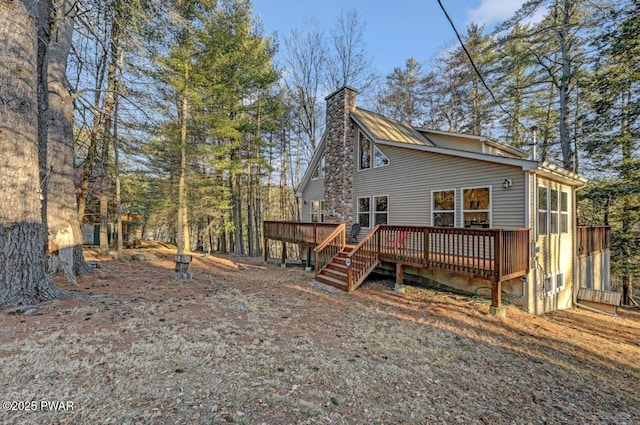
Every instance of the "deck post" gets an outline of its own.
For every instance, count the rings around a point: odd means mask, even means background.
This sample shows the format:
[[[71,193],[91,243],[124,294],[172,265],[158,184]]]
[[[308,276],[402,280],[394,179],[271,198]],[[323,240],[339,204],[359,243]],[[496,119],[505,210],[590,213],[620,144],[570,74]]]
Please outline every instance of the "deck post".
[[[394,291],[400,293],[404,293],[405,291],[405,285],[403,284],[404,280],[404,265],[401,263],[396,263],[396,280],[394,288]]]
[[[282,249],[281,264],[281,268],[285,268],[286,266],[286,242],[282,242]]]
[[[490,312],[493,316],[500,318],[506,318],[506,307],[502,306],[501,293],[502,291],[501,286],[501,281],[497,280],[492,281],[491,303]]]
[[[307,246],[306,263],[305,267],[305,271],[311,271],[311,260],[312,250],[311,246]]]

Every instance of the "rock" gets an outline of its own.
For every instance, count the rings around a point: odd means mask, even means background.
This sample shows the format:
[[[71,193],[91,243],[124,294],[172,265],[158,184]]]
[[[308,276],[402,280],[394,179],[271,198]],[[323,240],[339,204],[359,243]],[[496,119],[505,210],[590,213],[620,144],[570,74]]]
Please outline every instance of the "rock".
[[[131,259],[134,261],[143,261],[156,260],[157,258],[158,257],[152,254],[140,253],[136,253],[131,255]]]

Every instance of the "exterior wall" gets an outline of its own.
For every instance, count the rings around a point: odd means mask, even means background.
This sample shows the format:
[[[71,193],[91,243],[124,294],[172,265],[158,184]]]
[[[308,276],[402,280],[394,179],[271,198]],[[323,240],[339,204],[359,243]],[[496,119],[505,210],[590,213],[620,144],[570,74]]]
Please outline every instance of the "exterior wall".
[[[532,200],[530,212],[530,224],[534,245],[532,251],[531,271],[528,277],[529,286],[528,295],[528,310],[536,314],[540,314],[559,309],[572,308],[573,300],[574,282],[576,282],[576,276],[574,268],[575,254],[575,193],[572,187],[537,175],[532,177],[530,187],[530,195]],[[569,196],[568,221],[569,232],[565,234],[549,234],[545,236],[537,236],[538,202],[538,186],[544,186],[567,192]],[[558,271],[564,274],[564,288],[558,291],[545,287],[545,276],[557,276]]]
[[[317,180],[309,180],[302,193],[302,204],[301,221],[306,222],[311,222],[311,201],[324,200],[324,179],[319,179]],[[329,221],[326,218],[325,216],[325,221]]]
[[[464,151],[482,153],[482,143],[478,140],[469,139],[455,136],[431,133],[427,133],[428,138],[434,142],[439,147],[460,150]]]
[[[326,174],[324,180],[325,221],[338,222],[346,222],[349,227],[353,220],[353,199],[354,149],[353,132],[349,112],[355,110],[356,104],[356,91],[349,87],[344,87],[331,94],[326,98],[327,102],[325,140],[326,144],[325,153]]]
[[[354,180],[354,204],[358,197],[388,195],[389,209],[388,224],[401,224],[427,226],[431,225],[431,190],[456,189],[456,227],[462,227],[462,188],[491,187],[492,200],[491,211],[491,228],[526,228],[525,215],[525,173],[516,167],[389,146],[377,145],[389,159],[389,164],[383,167],[355,171]],[[513,185],[508,189],[503,189],[504,179],[511,179]],[[363,229],[365,235],[371,229]]]
[[[578,257],[578,264],[576,272],[576,276],[579,287],[607,291],[611,291],[610,272],[610,250],[606,250]]]

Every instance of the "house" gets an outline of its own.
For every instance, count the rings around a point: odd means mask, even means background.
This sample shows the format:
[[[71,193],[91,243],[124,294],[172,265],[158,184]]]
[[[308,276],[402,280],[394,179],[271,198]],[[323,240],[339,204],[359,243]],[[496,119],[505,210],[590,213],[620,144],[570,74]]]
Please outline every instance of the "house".
[[[422,279],[470,292],[491,293],[494,311],[499,313],[503,293],[528,312],[537,314],[574,306],[576,289],[588,275],[594,289],[606,289],[601,282],[608,282],[608,235],[599,228],[600,238],[587,251],[577,244],[576,192],[588,182],[584,178],[554,165],[529,159],[527,153],[491,138],[413,127],[356,106],[356,89],[344,87],[327,96],[326,131],[296,194],[302,201],[302,220],[308,223],[340,223],[343,229],[330,234],[324,227],[322,239],[316,234],[302,243],[315,251],[318,279],[339,287],[341,274],[349,283],[346,289],[353,290],[372,269],[395,272],[398,285],[412,279]],[[357,238],[357,253],[341,239],[355,222],[362,226]],[[579,262],[579,255],[600,256]],[[289,242],[300,243],[301,238],[290,237]],[[275,235],[267,230],[264,237]],[[280,238],[286,232],[280,227]],[[599,283],[593,283],[595,273]]]

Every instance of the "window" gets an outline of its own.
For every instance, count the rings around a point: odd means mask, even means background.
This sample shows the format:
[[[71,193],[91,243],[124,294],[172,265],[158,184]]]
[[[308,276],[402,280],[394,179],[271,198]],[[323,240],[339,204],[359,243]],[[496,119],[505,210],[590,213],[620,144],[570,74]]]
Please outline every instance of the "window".
[[[432,191],[432,226],[441,227],[455,227],[455,198],[456,192],[453,190]]]
[[[358,198],[358,222],[362,227],[367,228],[371,228],[370,221],[370,211],[371,213],[370,204],[370,197],[364,197],[362,198]]]
[[[549,275],[546,275],[544,279],[544,287],[546,295],[549,296],[557,293],[565,289],[565,285],[564,274],[563,272],[556,272]]]
[[[538,236],[565,234],[569,232],[569,193],[560,191],[557,189],[538,186]]]
[[[558,189],[549,189],[549,198],[550,220],[550,227],[549,229],[551,234],[559,234],[559,211],[558,209],[559,205]]]
[[[479,228],[490,228],[491,198],[491,192],[489,187],[485,187],[483,188],[479,188],[463,189],[463,221],[464,227]]]
[[[375,211],[374,209],[375,225],[382,224],[388,224],[388,196],[375,196],[374,199],[374,205]]]
[[[361,132],[359,134],[359,169],[361,170],[368,169],[372,167],[381,167],[389,164],[389,160],[385,154],[376,146]]]
[[[563,290],[565,286],[564,278],[564,274],[561,272],[560,272],[555,275],[556,280],[555,285],[555,290],[558,292]]]
[[[538,186],[538,228],[537,230],[538,236],[543,236],[548,234],[547,221],[548,223],[548,216],[547,187]]]
[[[569,233],[569,215],[568,213],[569,209],[568,192],[561,192],[560,201],[560,233]]]
[[[311,201],[311,222],[324,222],[324,201],[320,200],[316,201]]]
[[[315,180],[324,178],[325,174],[325,155],[322,155],[322,156],[312,176],[312,180]]]
[[[359,169],[369,169],[371,166],[371,143],[369,139],[365,137],[361,131],[359,134],[359,156],[360,160],[359,163]]]
[[[380,149],[376,146],[374,146],[374,167],[379,167],[384,166],[389,164],[389,160]]]

